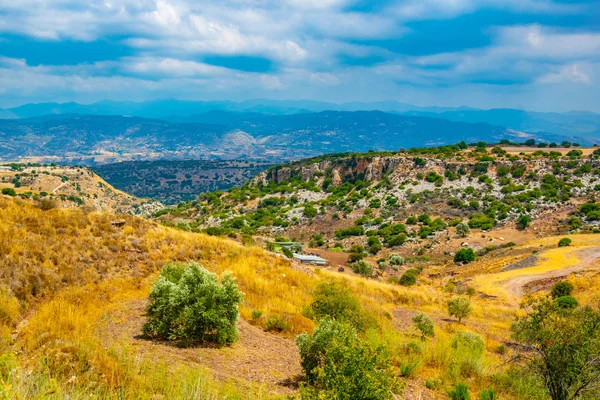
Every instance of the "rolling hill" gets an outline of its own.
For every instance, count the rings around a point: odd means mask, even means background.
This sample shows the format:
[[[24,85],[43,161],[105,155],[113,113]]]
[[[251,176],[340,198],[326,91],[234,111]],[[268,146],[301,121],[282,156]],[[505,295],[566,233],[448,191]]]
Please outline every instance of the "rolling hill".
[[[278,100],[256,99],[239,102],[227,101],[186,101],[174,99],[165,99],[141,102],[102,101],[88,105],[71,102],[67,103],[50,103],[28,104],[7,109],[0,109],[0,118],[28,118],[49,115],[79,114],[84,115],[124,115],[155,119],[163,119],[179,122],[196,122],[219,123],[210,114],[224,112],[223,118],[237,120],[256,114],[269,115],[288,115],[320,112],[325,111],[381,111],[389,113],[417,116],[425,116],[462,122],[483,123],[500,126],[519,131],[532,132],[547,132],[558,135],[586,137],[593,141],[598,138],[600,129],[600,114],[585,111],[557,112],[537,112],[514,109],[496,109],[484,110],[467,107],[422,107],[394,101],[334,103],[304,100]],[[198,122],[198,114],[207,114],[200,118]]]
[[[63,162],[88,165],[131,160],[174,159],[224,159],[251,158],[271,161],[297,159],[327,153],[350,151],[389,150],[456,143],[460,140],[498,142],[503,139],[522,141],[531,137],[557,142],[566,137],[544,133],[528,134],[488,124],[455,122],[437,118],[406,116],[375,111],[324,111],[316,113],[271,116],[256,114],[245,114],[236,119],[223,111],[218,119],[212,114],[206,116],[212,123],[182,123],[136,117],[93,115],[56,114],[47,116],[15,120],[0,120],[0,160],[8,161]],[[585,144],[590,142],[582,138],[579,142]]]

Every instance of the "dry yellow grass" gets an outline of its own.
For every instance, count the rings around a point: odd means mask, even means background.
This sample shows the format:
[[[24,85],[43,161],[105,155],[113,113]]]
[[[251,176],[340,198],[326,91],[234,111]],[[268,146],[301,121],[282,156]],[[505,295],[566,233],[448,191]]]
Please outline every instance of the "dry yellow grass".
[[[498,297],[502,303],[514,304],[519,302],[521,296],[514,291],[525,283],[553,276],[559,276],[564,273],[566,275],[579,266],[583,269],[595,261],[595,258],[585,257],[586,252],[593,251],[600,246],[600,235],[569,235],[573,242],[571,246],[560,248],[556,247],[561,237],[548,237],[531,241],[520,247],[522,249],[548,249],[536,254],[538,259],[534,266],[506,271],[494,271],[493,273],[483,274],[473,277],[471,281],[472,286],[488,295]],[[475,265],[478,269],[490,271],[489,265]],[[491,259],[487,262],[497,267],[500,260]]]
[[[196,370],[186,365],[161,363],[140,353],[128,342],[111,341],[109,346],[101,335],[106,316],[132,299],[145,299],[161,265],[169,261],[197,261],[213,272],[232,271],[246,295],[240,310],[243,318],[252,321],[252,311],[261,311],[266,319],[276,315],[287,318],[290,324],[289,335],[312,330],[314,323],[302,315],[304,307],[310,303],[315,286],[324,280],[345,279],[364,307],[376,316],[383,329],[369,339],[386,343],[395,364],[399,366],[415,361],[407,343],[414,342],[419,348],[416,380],[441,379],[448,388],[456,378],[449,372],[456,356],[449,345],[456,331],[465,329],[481,334],[488,350],[477,373],[466,379],[474,392],[493,384],[492,377],[502,372],[506,356],[495,353],[498,347],[509,338],[509,327],[519,309],[503,300],[475,296],[472,300],[474,312],[462,325],[447,318],[446,302],[456,295],[443,291],[444,280],[422,278],[422,284],[411,288],[315,269],[312,274],[291,268],[288,261],[254,247],[244,247],[233,241],[167,228],[139,218],[125,217],[126,226],[116,227],[111,224],[114,216],[69,209],[43,211],[28,202],[0,198],[0,283],[5,286],[0,292],[0,336],[6,352],[7,341],[23,314],[27,323],[21,326],[12,350],[19,350],[18,356],[10,351],[3,358],[13,363],[8,398],[33,398],[47,391],[57,390],[54,398],[76,397],[85,394],[108,398],[150,398],[155,395],[189,398],[268,398],[259,385],[240,394],[223,383],[212,382],[209,372]],[[547,250],[540,264],[529,269],[510,271],[511,275],[498,275],[499,264],[476,263],[466,269],[494,272],[478,275],[467,271],[472,280],[469,284],[483,290],[494,290],[506,279],[526,272],[554,270],[577,262],[577,251],[593,246],[600,246],[600,235],[573,235],[573,248]],[[436,338],[425,343],[419,342],[409,316],[417,312],[426,312],[436,322]],[[585,279],[572,277],[578,298],[585,303],[592,302],[599,292],[600,276],[594,275]],[[555,247],[559,238],[548,238],[528,243],[516,250]],[[399,321],[394,313],[399,310],[408,310],[408,321]],[[503,398],[516,398],[514,392],[502,392]]]

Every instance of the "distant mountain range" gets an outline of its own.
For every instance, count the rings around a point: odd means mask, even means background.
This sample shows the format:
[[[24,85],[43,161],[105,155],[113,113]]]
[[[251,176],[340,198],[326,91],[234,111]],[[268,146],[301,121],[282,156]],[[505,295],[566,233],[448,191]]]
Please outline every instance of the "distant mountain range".
[[[104,115],[53,114],[30,118],[0,120],[0,161],[55,161],[89,165],[129,160],[233,159],[248,158],[272,162],[302,158],[326,153],[343,152],[364,152],[370,150],[387,150],[455,143],[461,140],[497,142],[503,139],[522,141],[530,138],[558,141],[572,137],[542,132],[530,134],[484,123],[469,123],[425,116],[411,116],[375,111],[327,111],[286,115],[266,115],[262,113],[214,110],[186,117],[172,117],[168,120],[151,119],[134,116]],[[574,138],[582,144],[592,143],[586,136]]]
[[[254,118],[259,115],[288,115],[314,113],[325,111],[381,111],[395,114],[439,118],[457,122],[484,123],[530,133],[545,132],[561,136],[586,138],[592,141],[600,141],[600,114],[583,111],[577,111],[561,113],[527,111],[515,109],[499,109],[483,110],[466,107],[453,108],[441,107],[420,107],[394,101],[333,103],[305,100],[274,100],[258,99],[239,102],[227,101],[188,101],[171,99],[143,102],[131,102],[103,101],[87,105],[76,103],[50,103],[28,104],[8,109],[0,109],[0,118],[6,119],[27,118],[49,115],[79,114],[84,115],[118,115],[167,120],[174,122],[198,122],[225,125],[241,120]]]

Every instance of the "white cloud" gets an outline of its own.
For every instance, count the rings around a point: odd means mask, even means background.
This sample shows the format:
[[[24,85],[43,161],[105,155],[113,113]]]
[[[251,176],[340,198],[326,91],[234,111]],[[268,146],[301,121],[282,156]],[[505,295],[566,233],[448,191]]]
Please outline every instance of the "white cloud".
[[[206,76],[222,75],[228,72],[227,69],[193,61],[181,60],[169,58],[159,58],[147,57],[139,58],[128,58],[124,60],[123,68],[126,72],[130,72],[152,76],[157,75],[171,77],[183,77]]]
[[[552,84],[568,82],[568,83],[591,84],[591,80],[588,73],[584,72],[581,67],[577,64],[562,66],[559,71],[553,73],[549,73],[542,76],[537,79],[537,82],[543,84]]]
[[[412,85],[422,90],[440,93],[442,87],[464,87],[467,82],[483,87],[494,82],[519,82],[519,88],[541,86],[548,88],[554,85],[592,87],[597,84],[600,59],[600,34],[584,27],[562,29],[533,24],[490,28],[483,33],[491,37],[491,45],[482,48],[421,56],[407,56],[375,45],[359,44],[365,39],[398,40],[403,38],[411,21],[447,19],[485,9],[501,9],[525,15],[579,13],[585,6],[545,0],[400,0],[373,4],[374,12],[358,12],[364,2],[353,0],[94,0],[78,2],[70,0],[0,0],[0,34],[23,35],[50,41],[74,40],[84,42],[125,37],[120,43],[130,47],[133,53],[116,60],[76,65],[29,66],[23,59],[0,57],[0,86],[5,93],[31,94],[60,92],[74,94],[98,92],[98,96],[112,97],[110,89],[125,96],[129,93],[151,93],[160,97],[211,93],[225,96],[248,93],[249,98],[271,93],[288,97],[335,95],[342,99],[375,96],[379,98],[400,96],[398,86]],[[201,61],[205,56],[254,56],[271,60],[274,66],[268,73],[250,73],[206,64]],[[375,60],[372,66],[346,65],[344,60],[351,59],[360,65],[360,57]]]

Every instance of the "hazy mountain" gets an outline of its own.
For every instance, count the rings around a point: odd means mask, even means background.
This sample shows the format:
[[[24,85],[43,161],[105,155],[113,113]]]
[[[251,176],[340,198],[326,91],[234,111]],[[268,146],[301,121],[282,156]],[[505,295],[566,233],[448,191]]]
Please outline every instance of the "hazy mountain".
[[[513,129],[528,132],[551,132],[564,135],[585,137],[591,140],[598,140],[598,132],[600,128],[600,114],[588,112],[546,113],[534,112],[512,109],[502,109],[482,110],[468,109],[466,110],[456,110],[437,112],[411,111],[406,113],[407,115],[435,117],[455,121],[474,123],[482,122],[509,127]]]
[[[58,160],[86,164],[103,163],[126,160],[169,159],[216,159],[254,158],[272,161],[294,159],[326,153],[354,151],[385,150],[455,143],[461,140],[496,142],[502,139],[521,141],[532,137],[550,140],[563,140],[562,136],[543,133],[528,135],[501,127],[480,123],[455,122],[437,118],[407,116],[376,111],[344,112],[340,111],[274,116],[252,113],[243,114],[220,111],[197,115],[194,123],[182,123],[136,117],[110,116],[52,115],[26,119],[0,120],[0,160],[24,159],[48,161],[57,156]],[[582,138],[580,143],[589,143]]]
[[[600,130],[600,114],[582,111],[559,113],[534,112],[514,109],[500,109],[482,110],[465,107],[454,108],[436,107],[420,107],[395,101],[332,103],[307,100],[277,100],[257,99],[239,102],[227,101],[188,101],[171,99],[143,102],[129,102],[103,101],[87,105],[75,103],[49,103],[29,104],[9,109],[0,110],[0,118],[27,118],[46,115],[81,114],[90,115],[123,115],[182,122],[221,123],[221,119],[231,123],[245,119],[254,119],[258,114],[271,115],[286,115],[305,114],[326,111],[377,111],[414,116],[441,118],[457,122],[486,123],[526,132],[549,132],[557,135],[583,137],[595,142]],[[229,113],[241,113],[236,115]]]

